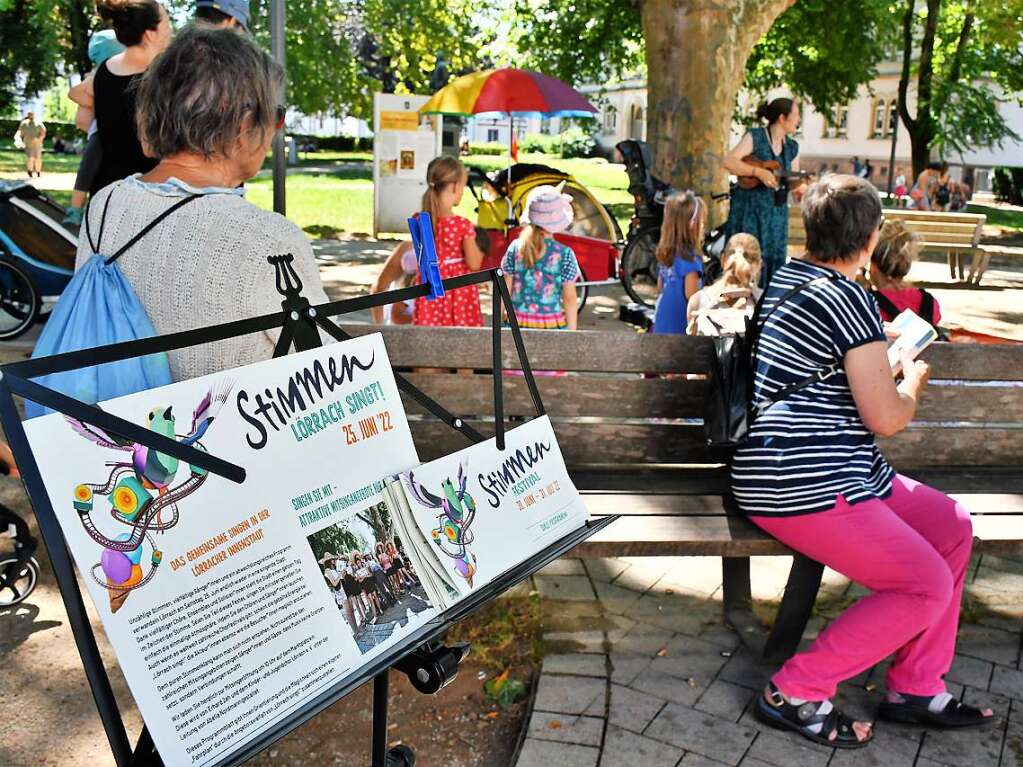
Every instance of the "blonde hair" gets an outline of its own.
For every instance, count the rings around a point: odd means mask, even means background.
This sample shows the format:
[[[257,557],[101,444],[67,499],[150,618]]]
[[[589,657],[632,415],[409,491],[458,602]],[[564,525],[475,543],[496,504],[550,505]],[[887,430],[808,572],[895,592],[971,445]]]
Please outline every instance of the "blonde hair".
[[[881,273],[893,280],[901,280],[907,275],[920,250],[920,244],[916,235],[900,220],[885,221],[881,229],[878,242],[871,256],[871,260]]]
[[[762,255],[760,246],[756,237],[747,233],[737,233],[729,239],[721,258],[724,274],[718,283],[723,283],[725,287],[751,288],[758,277],[762,263]]]
[[[452,184],[465,181],[468,175],[465,167],[458,158],[447,155],[443,155],[436,158],[429,163],[427,170],[427,181],[428,187],[422,198],[421,209],[429,213],[436,233],[438,221],[440,217],[440,195],[446,187]]]
[[[541,227],[534,225],[525,225],[517,238],[518,252],[527,268],[533,268],[544,252],[544,242],[548,233]]]
[[[688,261],[698,256],[707,214],[707,206],[693,191],[672,194],[666,202],[660,236],[656,251],[656,259],[665,266],[671,266],[677,255],[682,254]]]

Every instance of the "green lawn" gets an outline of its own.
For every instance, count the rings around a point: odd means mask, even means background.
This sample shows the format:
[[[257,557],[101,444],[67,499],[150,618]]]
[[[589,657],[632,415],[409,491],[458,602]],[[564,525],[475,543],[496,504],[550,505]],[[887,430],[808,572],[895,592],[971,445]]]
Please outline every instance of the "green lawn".
[[[312,237],[334,237],[341,233],[370,233],[372,229],[372,154],[365,152],[323,152],[302,154],[299,170],[291,169],[287,183],[287,216]],[[596,159],[562,159],[546,155],[522,155],[521,161],[550,165],[571,174],[616,216],[624,231],[633,212],[632,199],[627,190],[627,176],[621,168]],[[246,185],[248,199],[262,208],[272,209],[272,181],[267,171],[270,167],[269,158],[261,176]],[[79,157],[47,154],[44,158],[44,170],[48,172],[73,173],[77,170]],[[0,172],[19,173],[24,167],[23,152],[9,148],[0,150]],[[507,158],[494,156],[470,156],[465,161],[488,172],[507,167]],[[468,190],[456,212],[475,222],[476,201]],[[48,191],[61,205],[68,205],[70,192]]]
[[[66,172],[71,173],[76,172],[81,158],[75,155],[56,155],[48,151],[43,153],[43,172]],[[25,156],[22,150],[10,148],[0,150],[0,172],[11,173],[23,172],[25,167]]]
[[[1023,212],[1017,210],[980,205],[970,204],[967,208],[967,212],[987,215],[986,225],[1019,231],[1023,231]]]

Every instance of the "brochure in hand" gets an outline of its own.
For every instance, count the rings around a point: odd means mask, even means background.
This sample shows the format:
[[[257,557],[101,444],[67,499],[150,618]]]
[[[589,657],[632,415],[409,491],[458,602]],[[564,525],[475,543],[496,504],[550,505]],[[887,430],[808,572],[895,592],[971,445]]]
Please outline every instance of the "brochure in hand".
[[[53,413],[24,423],[51,504],[135,699],[165,764],[208,765],[218,762],[337,685],[355,678],[375,657],[418,632],[445,607],[584,523],[586,514],[568,477],[549,422],[542,418],[508,432],[505,452],[489,441],[421,467],[381,335],[375,334],[107,401],[102,409],[244,468],[247,477],[239,484],[88,424]]]
[[[897,375],[901,372],[902,366],[901,358],[904,351],[908,351],[914,360],[920,353],[938,338],[937,332],[931,324],[920,317],[910,309],[906,309],[896,317],[889,326],[888,331],[899,334],[888,348],[888,359],[893,371],[893,375]]]

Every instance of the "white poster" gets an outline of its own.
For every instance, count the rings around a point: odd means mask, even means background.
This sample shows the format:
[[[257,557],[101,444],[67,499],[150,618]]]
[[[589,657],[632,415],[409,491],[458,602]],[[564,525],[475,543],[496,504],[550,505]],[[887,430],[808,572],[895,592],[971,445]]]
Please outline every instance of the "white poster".
[[[50,500],[143,716],[166,765],[202,765],[216,762],[342,679],[435,614],[381,502],[384,476],[417,466],[417,457],[381,336],[372,335],[113,400],[101,405],[109,412],[245,468],[246,479],[238,484],[91,426],[52,413],[24,424]]]
[[[430,161],[440,154],[442,119],[438,116],[420,116],[418,110],[428,100],[427,96],[377,93],[374,97],[374,232],[407,232],[407,219],[421,209],[421,198],[426,189],[426,170]]]

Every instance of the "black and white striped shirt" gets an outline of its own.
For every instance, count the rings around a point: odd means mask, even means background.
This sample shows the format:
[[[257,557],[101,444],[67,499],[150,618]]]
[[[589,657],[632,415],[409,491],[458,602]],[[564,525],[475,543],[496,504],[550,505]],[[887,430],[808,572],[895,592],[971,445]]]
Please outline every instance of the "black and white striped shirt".
[[[813,285],[792,296],[768,318],[762,329],[755,366],[754,399],[755,403],[789,385],[834,365],[835,373],[766,408],[753,423],[748,441],[735,452],[732,471],[733,492],[740,508],[749,515],[789,516],[824,511],[834,506],[840,493],[849,504],[889,495],[894,472],[876,447],[874,436],[864,425],[856,407],[842,363],[847,351],[867,343],[886,340],[876,305],[866,289],[841,276]],[[765,294],[760,316],[765,317],[789,289],[819,277],[836,274],[833,270],[803,261],[792,261],[775,274]]]

